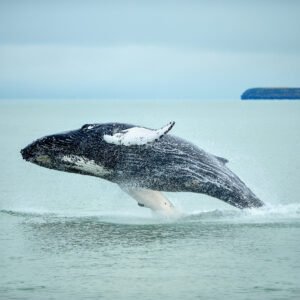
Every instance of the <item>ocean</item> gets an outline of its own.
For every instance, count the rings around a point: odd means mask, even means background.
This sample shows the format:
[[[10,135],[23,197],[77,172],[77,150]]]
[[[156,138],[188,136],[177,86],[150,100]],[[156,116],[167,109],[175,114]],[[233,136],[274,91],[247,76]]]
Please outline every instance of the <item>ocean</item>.
[[[0,299],[162,299],[265,299],[300,299],[300,102],[280,101],[243,102],[238,100],[226,101],[192,101],[42,100],[0,100],[0,229]],[[172,120],[177,122],[171,133],[182,137],[211,153],[229,159],[228,165],[266,205],[262,208],[241,211],[218,200],[201,194],[183,193],[166,193],[168,197],[182,213],[182,218],[169,219],[153,215],[148,209],[142,208],[116,185],[97,178],[60,172],[39,167],[22,160],[20,149],[39,137],[50,134],[78,128],[87,123],[125,122],[157,129]]]

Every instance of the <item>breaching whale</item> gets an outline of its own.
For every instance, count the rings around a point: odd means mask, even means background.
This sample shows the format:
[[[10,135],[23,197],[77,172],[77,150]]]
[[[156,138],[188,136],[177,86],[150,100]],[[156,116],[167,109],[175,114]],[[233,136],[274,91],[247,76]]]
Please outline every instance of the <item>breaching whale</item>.
[[[61,171],[93,176],[108,180],[117,184],[126,192],[136,200],[140,206],[148,207],[154,211],[160,211],[167,215],[177,212],[172,203],[161,192],[190,192],[206,194],[224,201],[229,204],[241,209],[246,208],[259,207],[264,204],[226,165],[228,161],[224,158],[213,155],[201,149],[184,139],[168,134],[176,122],[171,122],[157,130],[122,123],[86,124],[79,129],[43,137],[30,144],[21,151],[23,158],[28,161],[44,167]]]

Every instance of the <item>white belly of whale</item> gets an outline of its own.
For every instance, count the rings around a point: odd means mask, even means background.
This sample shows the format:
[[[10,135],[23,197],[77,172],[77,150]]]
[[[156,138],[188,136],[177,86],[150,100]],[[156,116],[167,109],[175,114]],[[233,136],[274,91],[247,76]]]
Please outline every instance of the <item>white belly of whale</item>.
[[[84,157],[73,155],[62,156],[62,161],[72,164],[74,169],[92,174],[96,176],[102,177],[103,176],[111,173],[111,171],[107,169],[103,166],[98,164],[93,160],[88,159]]]

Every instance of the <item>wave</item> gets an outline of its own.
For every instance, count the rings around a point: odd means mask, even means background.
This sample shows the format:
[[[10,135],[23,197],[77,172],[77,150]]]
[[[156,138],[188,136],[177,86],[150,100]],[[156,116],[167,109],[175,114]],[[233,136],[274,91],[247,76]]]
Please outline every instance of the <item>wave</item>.
[[[281,222],[285,220],[289,220],[300,219],[300,203],[292,203],[290,204],[280,204],[274,205],[268,204],[263,207],[259,208],[246,209],[240,210],[220,210],[200,211],[196,211],[192,212],[189,216],[190,219],[199,219],[217,221],[247,222]]]
[[[169,222],[173,221],[175,219],[165,218],[160,215],[152,214],[149,210],[149,214],[119,211],[104,211],[100,212],[90,211],[81,212],[75,211],[71,212],[63,211],[50,211],[35,209],[1,209],[0,213],[16,217],[21,217],[30,220],[50,222],[55,222],[80,221],[92,221],[105,223],[126,224],[153,224]]]
[[[79,220],[77,219],[99,222],[123,224],[151,224],[181,222],[216,222],[239,223],[271,223],[291,221],[300,221],[300,203],[287,204],[267,205],[261,208],[239,210],[237,209],[225,209],[221,210],[217,209],[213,210],[199,210],[186,213],[185,211],[180,215],[173,218],[167,218],[160,215],[152,214],[148,211],[147,213],[141,212],[142,213],[126,211],[105,211],[99,212],[91,211],[79,212],[75,211],[71,212],[61,211],[50,211],[35,209],[1,209],[0,213],[12,216],[26,218],[26,219],[44,221],[58,221]]]

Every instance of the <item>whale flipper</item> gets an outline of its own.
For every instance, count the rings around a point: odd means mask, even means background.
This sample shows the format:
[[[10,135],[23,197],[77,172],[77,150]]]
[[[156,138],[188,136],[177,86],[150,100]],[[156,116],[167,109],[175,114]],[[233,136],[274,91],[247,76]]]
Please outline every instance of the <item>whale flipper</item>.
[[[144,207],[150,208],[153,211],[160,214],[167,216],[171,216],[178,215],[178,211],[176,210],[174,206],[162,193],[162,192],[146,189],[131,188],[122,186],[119,187],[137,201],[139,206]]]
[[[175,123],[176,122],[172,121],[160,129],[154,130],[141,127],[133,127],[116,133],[112,135],[104,135],[103,138],[107,143],[118,145],[130,146],[143,145],[157,141],[171,130]]]

